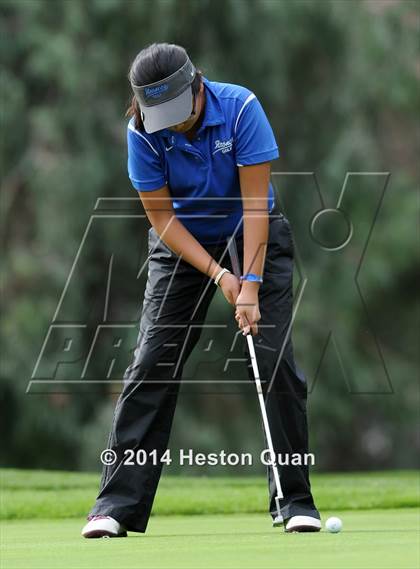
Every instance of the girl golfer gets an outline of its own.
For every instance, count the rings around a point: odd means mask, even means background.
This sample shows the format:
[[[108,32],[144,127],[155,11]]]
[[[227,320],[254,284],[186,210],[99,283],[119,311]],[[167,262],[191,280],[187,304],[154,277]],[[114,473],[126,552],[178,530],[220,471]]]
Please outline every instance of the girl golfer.
[[[254,93],[242,86],[209,80],[193,65],[184,48],[173,44],[159,43],[148,46],[137,55],[130,69],[129,78],[133,93],[127,133],[129,177],[141,200],[151,225],[148,236],[148,275],[134,359],[124,374],[123,390],[117,402],[107,447],[115,453],[116,461],[103,467],[100,491],[81,534],[85,537],[125,536],[127,531],[145,532],[162,469],[162,463],[153,459],[151,453],[161,457],[167,448],[184,364],[198,341],[209,305],[218,287],[235,310],[235,318],[243,334],[253,334],[268,419],[276,456],[308,453],[306,406],[307,388],[305,377],[294,362],[292,343],[288,333],[292,314],[293,243],[289,222],[275,206],[274,192],[270,180],[270,162],[279,156],[275,138],[262,106]],[[322,525],[311,494],[307,465],[287,465],[279,468],[283,495],[280,516],[275,503],[276,491],[271,468],[267,468],[270,500],[269,509],[275,525],[284,525],[285,531],[318,531]],[[234,235],[243,275],[235,276],[226,250],[227,240]],[[127,449],[142,449],[150,459],[143,464],[127,464]]]

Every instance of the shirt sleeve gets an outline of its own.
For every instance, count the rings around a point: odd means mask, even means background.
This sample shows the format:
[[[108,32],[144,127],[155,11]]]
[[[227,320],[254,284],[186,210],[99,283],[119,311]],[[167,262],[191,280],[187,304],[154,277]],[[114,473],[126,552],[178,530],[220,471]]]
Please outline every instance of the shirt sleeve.
[[[133,125],[129,124],[127,129],[128,169],[128,175],[134,188],[138,191],[152,191],[162,188],[166,183],[165,175],[158,150],[149,139],[141,133],[133,129]]]
[[[255,164],[273,160],[279,157],[279,152],[272,128],[264,111],[259,101],[252,92],[241,108],[236,120],[235,131],[236,161],[238,166],[243,166]]]

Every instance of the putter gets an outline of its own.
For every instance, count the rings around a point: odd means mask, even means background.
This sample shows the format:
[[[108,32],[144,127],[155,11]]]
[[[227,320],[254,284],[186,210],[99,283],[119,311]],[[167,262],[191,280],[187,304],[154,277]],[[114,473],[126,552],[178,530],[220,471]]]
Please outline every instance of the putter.
[[[283,519],[280,508],[280,501],[283,497],[278,468],[275,457],[270,428],[267,415],[256,356],[251,329],[246,336],[255,382],[257,392],[261,411],[266,438],[270,454],[270,460],[275,482],[277,496],[275,498],[276,507],[278,516],[275,519],[275,525],[282,523]],[[239,279],[241,272],[238,253],[234,236],[228,239],[228,249],[234,274]]]

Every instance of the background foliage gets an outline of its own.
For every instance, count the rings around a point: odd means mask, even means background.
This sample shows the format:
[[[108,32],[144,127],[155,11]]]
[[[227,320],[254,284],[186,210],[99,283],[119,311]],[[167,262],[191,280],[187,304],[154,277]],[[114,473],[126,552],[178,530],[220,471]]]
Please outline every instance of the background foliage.
[[[416,252],[418,189],[418,159],[419,3],[412,1],[200,0],[130,1],[119,0],[1,1],[1,43],[2,287],[1,374],[3,451],[1,466],[98,470],[98,452],[105,447],[119,384],[37,385],[26,391],[62,293],[64,297],[54,323],[84,325],[76,337],[81,354],[87,353],[97,326],[103,322],[105,285],[111,256],[113,260],[112,291],[107,321],[137,325],[145,282],[136,274],[147,253],[147,226],[141,205],[126,173],[126,107],[131,96],[127,76],[130,62],[142,47],[157,40],[182,44],[208,79],[242,84],[256,92],[273,126],[282,156],[273,165],[274,172],[314,172],[326,204],[334,208],[347,172],[388,172],[389,176],[351,177],[345,206],[367,235],[376,211],[377,215],[355,286],[355,274],[365,242],[350,243],[341,256],[304,253],[308,214],[319,206],[313,174],[297,176],[273,175],[278,197],[292,223],[297,253],[295,289],[297,299],[307,274],[311,276],[297,311],[294,333],[295,357],[305,371],[312,391],[309,406],[311,448],[320,470],[372,469],[415,466],[420,444],[418,426],[418,256]],[[171,441],[173,448],[192,446],[201,451],[259,452],[263,442],[256,398],[249,385],[230,394],[219,385],[210,395],[208,387],[188,384],[181,393]],[[82,358],[56,369],[53,355],[45,354],[43,365],[57,380],[76,376],[83,366]],[[110,358],[106,345],[98,348],[88,376],[104,379]],[[218,296],[211,308],[210,322],[233,320],[229,306]],[[188,378],[200,377],[199,357],[195,352],[185,371]],[[101,197],[99,212],[124,213],[118,219],[91,218]],[[120,378],[131,357],[127,351],[118,363]],[[216,363],[209,362],[205,372],[216,375]],[[333,327],[337,350],[327,336]],[[134,325],[129,334],[133,346],[137,333]],[[80,250],[74,273],[69,273]],[[385,183],[386,191],[377,210]],[[378,344],[384,361],[378,358]]]

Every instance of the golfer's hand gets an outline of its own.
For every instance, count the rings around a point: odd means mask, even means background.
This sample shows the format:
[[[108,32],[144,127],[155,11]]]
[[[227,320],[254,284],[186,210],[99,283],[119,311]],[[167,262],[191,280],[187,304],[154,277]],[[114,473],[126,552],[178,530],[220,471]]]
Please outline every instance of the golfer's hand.
[[[235,306],[236,300],[239,294],[241,286],[239,280],[236,276],[231,273],[224,273],[221,278],[219,282],[220,287],[224,295],[227,300],[231,305]]]
[[[256,335],[258,332],[257,322],[261,319],[261,316],[259,308],[258,291],[248,290],[243,287],[242,286],[241,291],[236,300],[236,307],[235,318],[238,324],[239,328],[243,331],[243,335],[247,335],[251,329],[252,335]]]

